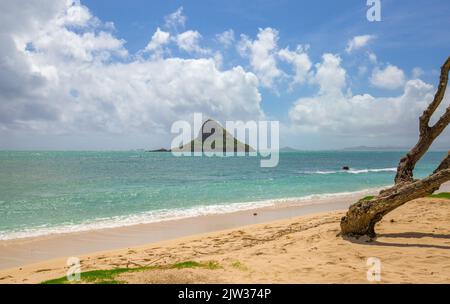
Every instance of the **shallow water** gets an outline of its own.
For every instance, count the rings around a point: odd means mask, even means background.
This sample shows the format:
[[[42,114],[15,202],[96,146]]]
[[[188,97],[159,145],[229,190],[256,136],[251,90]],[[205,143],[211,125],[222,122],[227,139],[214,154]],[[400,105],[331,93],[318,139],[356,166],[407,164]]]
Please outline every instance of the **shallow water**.
[[[397,164],[404,152],[299,152],[281,153],[278,168],[260,168],[260,159],[256,157],[236,157],[218,158],[196,157],[175,157],[168,153],[118,152],[16,152],[2,151],[0,155],[0,240],[58,232],[66,232],[152,222],[168,219],[254,208],[280,203],[281,199],[350,192],[391,185]],[[431,173],[444,156],[446,152],[429,152],[417,168],[416,173],[418,177]],[[342,171],[342,166],[349,166],[352,170]]]

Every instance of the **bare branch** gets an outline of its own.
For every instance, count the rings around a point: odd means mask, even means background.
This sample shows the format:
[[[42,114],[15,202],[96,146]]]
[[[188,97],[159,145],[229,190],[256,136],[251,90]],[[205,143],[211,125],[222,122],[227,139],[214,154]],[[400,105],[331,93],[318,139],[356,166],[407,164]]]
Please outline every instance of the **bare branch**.
[[[448,76],[450,69],[450,56],[441,68],[440,80],[437,91],[433,100],[431,103],[419,119],[420,123],[420,136],[417,144],[410,150],[406,156],[401,159],[397,170],[397,174],[395,178],[395,183],[399,184],[413,181],[414,171],[416,163],[423,157],[437,137],[443,132],[450,122],[450,108],[449,106],[444,114],[434,126],[430,127],[429,123],[432,116],[443,100],[448,83]]]
[[[369,200],[363,199],[350,207],[346,215],[341,221],[341,229],[342,235],[350,235],[375,237],[375,226],[385,215],[404,204],[412,200],[430,195],[439,189],[442,184],[450,180],[450,151],[435,171],[429,176],[420,180],[413,180],[413,172],[416,164],[428,150],[434,141],[444,130],[450,123],[450,105],[434,126],[429,126],[430,119],[437,109],[443,100],[448,83],[448,74],[450,70],[450,58],[449,56],[441,70],[440,82],[434,99],[420,118],[420,135],[417,143],[400,162],[398,168],[394,186],[381,192],[378,196]]]
[[[439,189],[442,184],[450,180],[450,169],[444,169],[426,178],[394,188],[390,193],[384,194],[370,200],[362,200],[351,206],[345,217],[341,218],[341,231],[343,235],[351,235],[356,236],[367,235],[370,237],[375,237],[375,225],[388,213],[410,201],[430,195]]]
[[[445,94],[446,89],[448,82],[448,75],[450,68],[450,56],[441,68],[440,81],[438,87],[438,89],[432,102],[420,118],[420,128],[421,134],[425,134],[429,127],[429,123],[432,116],[435,112],[441,103]]]
[[[434,172],[435,173],[436,173],[442,170],[449,169],[450,169],[450,152],[449,150],[448,154],[441,163],[438,167]]]

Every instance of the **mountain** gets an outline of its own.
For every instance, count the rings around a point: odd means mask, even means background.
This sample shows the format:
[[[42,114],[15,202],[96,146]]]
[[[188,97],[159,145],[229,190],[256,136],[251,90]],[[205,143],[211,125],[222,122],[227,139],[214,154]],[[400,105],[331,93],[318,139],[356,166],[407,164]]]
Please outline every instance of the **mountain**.
[[[284,147],[279,150],[281,152],[297,152],[300,150],[297,150],[291,147]]]
[[[255,150],[250,146],[239,141],[215,120],[209,119],[202,125],[201,129],[197,138],[193,140],[189,143],[183,146],[178,149],[173,149],[173,152],[204,152],[221,151],[226,152],[226,149],[235,149],[231,151],[238,152],[255,152]],[[205,141],[207,141],[205,147],[204,145]]]
[[[355,147],[348,147],[341,150],[346,151],[407,151],[408,149],[409,148],[401,147],[392,147],[388,146],[384,147],[377,147],[361,146],[357,146]]]

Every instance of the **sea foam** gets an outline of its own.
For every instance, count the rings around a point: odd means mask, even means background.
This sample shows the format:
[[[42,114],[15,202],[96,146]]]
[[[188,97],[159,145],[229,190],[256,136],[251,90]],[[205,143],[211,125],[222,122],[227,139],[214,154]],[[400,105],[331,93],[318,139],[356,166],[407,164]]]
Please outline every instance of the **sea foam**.
[[[360,169],[340,170],[331,170],[327,171],[327,170],[306,171],[299,171],[300,174],[308,174],[312,175],[316,174],[320,175],[339,174],[361,174],[370,173],[391,172],[396,172],[398,168],[381,168],[379,169]]]
[[[276,206],[304,206],[319,203],[321,199],[337,197],[342,197],[354,195],[362,195],[372,193],[382,188],[372,188],[358,191],[333,193],[315,194],[300,197],[273,199],[260,201],[222,204],[203,206],[198,206],[184,209],[158,210],[145,212],[123,216],[116,216],[108,218],[101,218],[76,224],[70,224],[54,226],[43,226],[17,231],[0,231],[0,240],[9,240],[38,237],[56,234],[63,234],[115,228],[132,226],[142,224],[146,224],[204,216],[237,212]]]

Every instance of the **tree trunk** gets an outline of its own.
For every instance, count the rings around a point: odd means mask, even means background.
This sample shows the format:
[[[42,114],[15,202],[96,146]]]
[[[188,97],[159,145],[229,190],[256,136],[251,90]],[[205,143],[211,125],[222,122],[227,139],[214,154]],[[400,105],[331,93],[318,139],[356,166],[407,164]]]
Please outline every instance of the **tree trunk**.
[[[446,157],[434,172],[433,174],[421,180],[414,180],[413,172],[417,163],[425,154],[434,141],[445,129],[450,122],[450,105],[435,125],[429,127],[430,119],[443,100],[448,82],[448,75],[450,68],[450,56],[441,68],[440,82],[434,99],[420,118],[420,133],[418,143],[400,161],[395,179],[395,185],[389,189],[381,191],[379,195],[373,199],[367,200],[363,199],[350,207],[346,215],[341,221],[341,234],[345,236],[368,236],[372,238],[376,237],[375,226],[384,216],[395,209],[412,200],[430,195],[439,189],[442,184],[450,180],[450,150]]]

